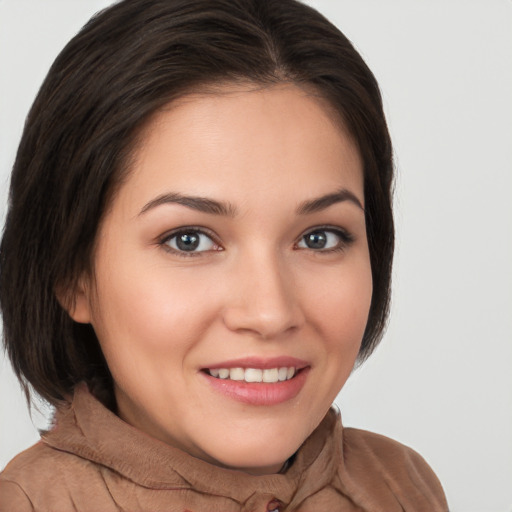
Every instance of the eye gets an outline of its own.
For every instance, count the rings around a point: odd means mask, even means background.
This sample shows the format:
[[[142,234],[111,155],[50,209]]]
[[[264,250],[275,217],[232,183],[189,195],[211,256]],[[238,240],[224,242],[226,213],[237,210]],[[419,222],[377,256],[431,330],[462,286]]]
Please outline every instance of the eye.
[[[303,235],[297,245],[298,248],[303,249],[309,249],[319,251],[330,251],[341,250],[353,241],[353,237],[344,231],[330,228],[331,229],[316,229]]]
[[[196,253],[210,251],[220,250],[220,248],[209,235],[197,229],[188,228],[175,232],[165,238],[162,243],[174,252],[183,253]]]

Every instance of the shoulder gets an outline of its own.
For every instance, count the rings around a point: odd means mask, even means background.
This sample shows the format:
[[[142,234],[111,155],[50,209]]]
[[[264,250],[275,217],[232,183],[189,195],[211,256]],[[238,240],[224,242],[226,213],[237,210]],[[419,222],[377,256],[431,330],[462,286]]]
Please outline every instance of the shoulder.
[[[86,501],[91,499],[85,495],[92,485],[96,484],[94,488],[101,494],[104,486],[100,469],[98,465],[75,455],[64,451],[56,450],[41,441],[15,457],[0,474],[0,512],[9,511],[16,511],[23,512],[35,510],[51,510],[57,512],[68,510],[76,510],[76,498],[82,498]]]
[[[409,447],[387,437],[363,430],[346,427],[343,431],[343,470],[349,477],[349,481],[357,481],[362,487],[366,485],[374,489],[380,485],[383,496],[387,493],[398,499],[405,510],[412,510],[447,511],[448,507],[442,486],[434,472],[421,455]]]
[[[9,462],[5,468],[0,474],[0,482],[8,481],[15,482],[23,488],[28,487],[32,487],[37,484],[45,482],[49,478],[53,478],[63,469],[69,470],[69,468],[76,465],[76,457],[70,454],[56,450],[48,446],[44,442],[41,441],[19,454]]]
[[[0,478],[0,512],[14,511],[19,512],[27,512],[35,510],[30,499],[21,486],[16,482],[8,479]]]
[[[344,428],[343,433],[344,445],[344,449],[348,451],[347,455],[356,451],[359,455],[364,454],[373,458],[385,461],[387,465],[396,461],[407,465],[411,464],[427,471],[432,471],[421,455],[411,448],[401,443],[383,435],[360,429],[352,428]]]
[[[0,474],[0,512],[9,511],[13,510],[22,512],[35,510],[33,504],[27,492],[31,486],[31,482],[39,474],[45,474],[44,468],[40,467],[39,458],[39,454],[45,452],[45,448],[40,442],[21,453],[12,460]]]

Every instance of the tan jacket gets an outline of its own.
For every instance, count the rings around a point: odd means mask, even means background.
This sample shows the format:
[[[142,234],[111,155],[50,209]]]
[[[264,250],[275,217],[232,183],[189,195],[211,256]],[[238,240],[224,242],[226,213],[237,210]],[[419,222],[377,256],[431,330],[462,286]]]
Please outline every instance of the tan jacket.
[[[364,431],[342,427],[339,415],[331,410],[321,424],[299,449],[292,464],[284,474],[257,476],[220,468],[200,460],[147,436],[124,422],[100,404],[82,385],[76,391],[72,404],[57,413],[55,427],[34,446],[17,456],[0,475],[0,512],[46,511],[51,512],[130,512],[134,511],[199,512],[267,512],[272,510],[314,512],[334,511],[353,512],[435,512],[448,510],[440,483],[425,461],[413,450],[387,438]]]

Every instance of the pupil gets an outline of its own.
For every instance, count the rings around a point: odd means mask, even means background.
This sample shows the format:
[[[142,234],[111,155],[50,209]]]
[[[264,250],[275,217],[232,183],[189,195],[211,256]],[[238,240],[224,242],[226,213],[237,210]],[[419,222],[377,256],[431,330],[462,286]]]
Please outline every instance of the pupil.
[[[324,232],[312,232],[306,236],[306,244],[309,248],[316,249],[321,249],[325,247],[327,240],[327,238]]]
[[[186,251],[190,251],[194,250],[198,247],[199,243],[199,235],[192,233],[185,233],[178,236],[176,241],[177,247],[181,250]]]

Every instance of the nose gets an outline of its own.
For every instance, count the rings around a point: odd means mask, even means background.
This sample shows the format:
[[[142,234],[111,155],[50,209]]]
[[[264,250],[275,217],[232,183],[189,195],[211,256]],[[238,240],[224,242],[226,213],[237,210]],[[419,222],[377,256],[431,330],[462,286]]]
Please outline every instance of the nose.
[[[230,330],[253,335],[263,339],[273,339],[297,329],[303,324],[304,318],[293,273],[280,258],[275,255],[254,255],[245,259],[243,263],[238,264],[236,270],[231,273],[230,287],[230,296],[223,313],[224,323]]]

